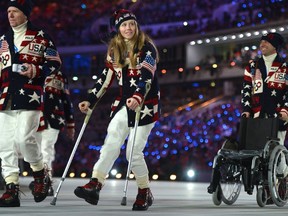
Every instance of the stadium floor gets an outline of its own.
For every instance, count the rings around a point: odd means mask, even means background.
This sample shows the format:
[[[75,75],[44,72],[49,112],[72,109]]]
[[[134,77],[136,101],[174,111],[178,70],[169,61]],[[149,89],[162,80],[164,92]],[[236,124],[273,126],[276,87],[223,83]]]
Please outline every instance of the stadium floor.
[[[63,183],[58,195],[56,205],[50,204],[54,197],[47,197],[42,203],[35,203],[33,197],[28,188],[29,183],[33,179],[30,177],[21,177],[21,190],[25,193],[21,195],[21,208],[0,208],[0,215],[19,216],[41,216],[49,215],[58,216],[98,216],[127,216],[131,215],[168,216],[189,216],[193,215],[198,216],[207,215],[220,216],[231,215],[235,216],[252,215],[288,215],[288,205],[280,208],[274,205],[268,205],[261,209],[257,204],[256,199],[256,193],[249,195],[242,191],[237,201],[233,205],[229,206],[222,203],[220,206],[215,206],[212,201],[212,196],[206,192],[208,183],[181,182],[151,181],[151,188],[155,199],[153,204],[147,211],[141,212],[136,212],[131,210],[136,194],[137,189],[134,180],[129,181],[127,195],[127,206],[122,206],[120,204],[123,196],[124,180],[107,180],[105,187],[101,190],[100,199],[97,206],[93,206],[78,198],[74,195],[73,190],[78,186],[87,183],[88,179],[75,179],[67,178]],[[55,191],[61,179],[55,179]]]

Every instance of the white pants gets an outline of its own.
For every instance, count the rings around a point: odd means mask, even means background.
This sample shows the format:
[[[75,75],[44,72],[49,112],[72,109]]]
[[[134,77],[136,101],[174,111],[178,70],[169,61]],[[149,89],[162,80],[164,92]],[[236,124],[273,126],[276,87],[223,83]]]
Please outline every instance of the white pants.
[[[59,130],[57,129],[51,128],[49,124],[48,127],[48,128],[42,131],[36,133],[36,138],[42,153],[43,157],[43,163],[47,165],[48,171],[51,171],[52,169],[52,162],[54,161],[55,157],[55,144],[57,141],[59,133]]]
[[[101,150],[100,151],[100,157],[94,166],[93,171],[95,173],[100,173],[106,176],[111,169],[115,161],[119,155],[121,147],[124,143],[128,135],[130,135],[127,143],[126,150],[126,157],[128,161],[129,159],[130,152],[133,141],[134,127],[129,129],[128,124],[128,119],[127,112],[124,106],[120,111],[119,110],[109,124],[107,131],[107,135]],[[131,165],[131,169],[134,174],[136,178],[139,177],[148,176],[148,169],[144,158],[143,151],[145,147],[148,137],[155,123],[153,123],[146,125],[142,126],[138,126],[133,151]]]
[[[0,111],[0,154],[2,166],[2,175],[4,178],[10,175],[15,175],[17,172],[19,176],[18,156],[18,152],[20,152],[26,162],[30,163],[30,166],[39,166],[42,162],[42,155],[36,141],[35,134],[39,126],[40,115],[40,111],[32,111],[16,110],[14,111]]]

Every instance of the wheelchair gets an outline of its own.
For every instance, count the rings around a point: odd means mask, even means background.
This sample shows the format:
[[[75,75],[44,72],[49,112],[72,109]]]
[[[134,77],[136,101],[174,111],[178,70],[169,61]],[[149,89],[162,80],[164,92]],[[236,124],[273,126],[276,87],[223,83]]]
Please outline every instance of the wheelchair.
[[[212,196],[213,203],[218,206],[223,202],[228,205],[234,204],[239,196],[243,186],[246,193],[252,195],[256,187],[256,196],[257,204],[261,207],[274,204],[279,207],[283,207],[287,203],[288,197],[288,179],[286,169],[288,162],[288,152],[285,146],[280,145],[277,135],[278,131],[279,119],[255,120],[241,118],[240,126],[239,141],[232,138],[226,137],[224,142],[214,158],[213,167],[210,184],[207,189]],[[249,122],[254,123],[249,127]]]

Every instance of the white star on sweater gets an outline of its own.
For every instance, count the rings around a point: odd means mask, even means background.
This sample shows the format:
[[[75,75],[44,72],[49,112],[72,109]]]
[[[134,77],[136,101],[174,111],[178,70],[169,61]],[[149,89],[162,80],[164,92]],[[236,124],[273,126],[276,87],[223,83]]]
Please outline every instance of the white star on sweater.
[[[35,91],[34,91],[33,95],[27,95],[32,98],[31,99],[29,102],[30,103],[34,101],[37,101],[40,105],[40,99],[39,101],[40,97],[40,96],[37,95]]]
[[[130,80],[130,87],[134,86],[138,86],[136,84],[136,79],[135,81],[132,77]]]
[[[96,87],[95,89],[94,87],[91,92],[96,95],[97,91]]]
[[[58,120],[59,120],[59,124],[65,124],[65,118],[64,120],[61,116]]]
[[[274,89],[271,93],[271,96],[276,96],[276,91]]]
[[[23,92],[26,92],[22,89],[19,90],[20,95],[25,95],[25,93]]]
[[[247,100],[245,103],[245,106],[250,106],[250,104]]]
[[[37,35],[37,36],[42,35],[40,36],[44,37],[44,32],[41,30],[40,30]]]
[[[142,119],[147,115],[152,116],[151,111],[152,113],[153,109],[147,109],[149,108],[145,105],[144,109],[140,112],[144,114],[142,115],[141,119]]]

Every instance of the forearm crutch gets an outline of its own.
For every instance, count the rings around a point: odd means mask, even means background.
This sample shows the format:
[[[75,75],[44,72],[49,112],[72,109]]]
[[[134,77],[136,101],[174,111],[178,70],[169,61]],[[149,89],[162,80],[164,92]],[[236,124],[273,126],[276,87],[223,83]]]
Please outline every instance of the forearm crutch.
[[[142,103],[139,105],[135,111],[136,111],[134,127],[133,138],[130,151],[129,157],[127,170],[125,182],[124,189],[124,195],[121,202],[121,205],[126,206],[127,204],[127,190],[128,186],[129,176],[131,172],[131,168],[133,152],[135,143],[136,133],[137,135],[137,130],[140,118],[141,110],[145,100],[146,96],[150,89],[150,84],[146,83],[146,92]],[[129,138],[130,140],[130,135]]]
[[[72,161],[77,149],[83,134],[86,127],[88,123],[92,113],[93,109],[88,109],[88,110],[85,117],[84,122],[78,136],[69,159],[62,176],[61,179],[61,180],[54,195],[53,199],[50,204],[52,205],[56,205],[56,203],[57,197],[61,188],[62,184],[64,181],[66,177],[67,173]]]

